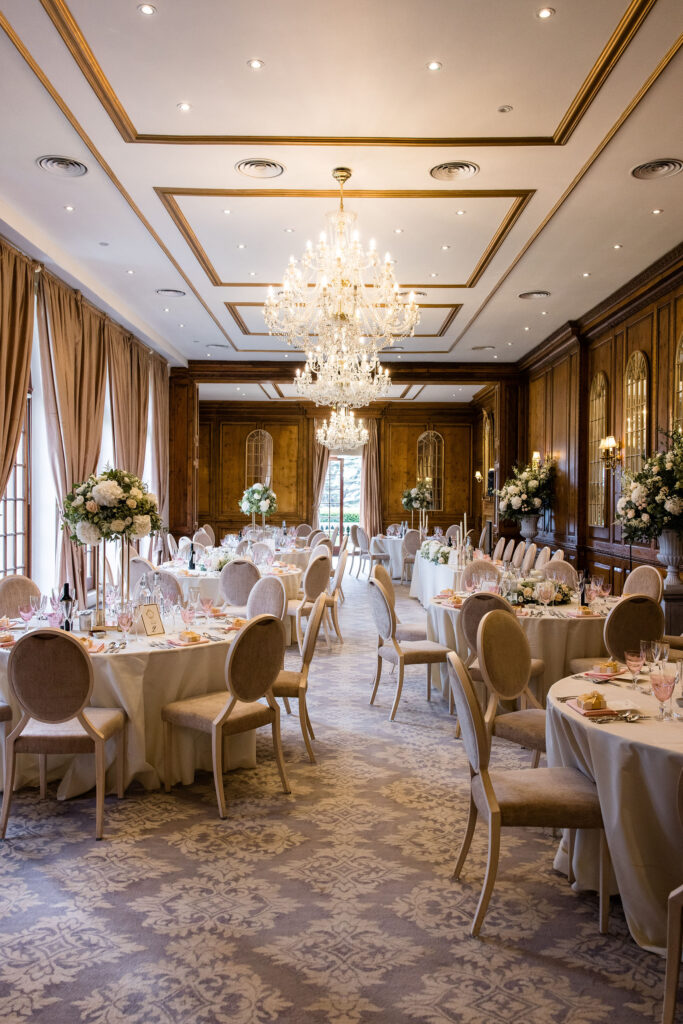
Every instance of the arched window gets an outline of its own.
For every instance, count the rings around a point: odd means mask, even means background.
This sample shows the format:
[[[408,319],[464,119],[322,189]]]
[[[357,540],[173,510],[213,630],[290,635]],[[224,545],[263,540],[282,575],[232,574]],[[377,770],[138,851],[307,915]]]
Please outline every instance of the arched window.
[[[245,487],[247,488],[258,482],[270,486],[272,476],[273,458],[273,442],[272,437],[266,430],[258,429],[248,434],[246,441],[245,466]]]
[[[588,525],[603,527],[606,524],[604,466],[600,456],[600,440],[607,435],[607,377],[602,371],[593,376],[589,397],[589,440]]]
[[[683,430],[683,334],[678,342],[675,360],[675,376],[674,374],[675,385],[673,407],[673,429]]]
[[[624,452],[624,469],[631,474],[639,472],[642,467],[647,448],[648,384],[649,373],[646,357],[642,351],[635,351],[630,357],[627,365],[624,386],[625,443]]]
[[[485,494],[488,496],[492,495],[495,487],[494,446],[493,415],[486,411],[483,412],[483,446],[482,459],[483,463],[482,470],[485,486]]]
[[[427,431],[420,435],[417,442],[417,473],[418,479],[428,481],[431,487],[433,498],[432,509],[438,511],[443,510],[443,474],[444,446],[443,437],[436,431]]]

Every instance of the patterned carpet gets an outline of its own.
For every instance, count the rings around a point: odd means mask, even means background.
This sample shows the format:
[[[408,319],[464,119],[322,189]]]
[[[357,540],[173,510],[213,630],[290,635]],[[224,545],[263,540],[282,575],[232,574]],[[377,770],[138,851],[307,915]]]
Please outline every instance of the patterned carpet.
[[[34,791],[23,791],[14,802],[7,843],[0,844],[0,1015],[3,1024],[258,1024],[267,1022],[433,1024],[622,1024],[659,1020],[664,963],[631,942],[618,901],[613,901],[609,936],[599,936],[595,895],[576,895],[551,866],[556,843],[548,832],[511,830],[504,832],[499,877],[479,941],[468,935],[484,872],[485,828],[477,832],[461,883],[449,879],[466,818],[469,775],[464,752],[439,694],[428,704],[423,668],[408,669],[397,721],[387,721],[395,686],[387,668],[375,708],[368,705],[375,661],[365,582],[348,581],[341,620],[346,643],[328,653],[322,640],[312,667],[310,705],[319,764],[308,764],[295,714],[283,717],[284,746],[293,793],[285,797],[280,788],[266,729],[258,741],[259,768],[227,776],[228,820],[218,820],[212,781],[208,774],[169,795],[131,790],[124,801],[107,800],[104,843],[93,842],[93,799],[41,803]],[[526,766],[529,756],[497,740],[493,759],[497,766]],[[397,609],[409,605],[403,589]]]

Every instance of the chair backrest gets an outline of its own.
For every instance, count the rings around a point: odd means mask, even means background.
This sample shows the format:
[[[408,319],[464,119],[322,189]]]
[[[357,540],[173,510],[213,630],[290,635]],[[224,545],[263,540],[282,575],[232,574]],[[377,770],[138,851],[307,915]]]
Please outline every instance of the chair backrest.
[[[554,552],[552,556],[551,561],[561,561],[565,559],[565,554],[563,549],[559,549]]]
[[[390,574],[383,564],[377,563],[373,566],[372,575],[382,586],[392,608],[395,608],[395,592],[393,582]]]
[[[312,559],[322,554],[323,555],[329,558],[331,555],[329,545],[323,543],[319,543],[312,549],[310,558]]]
[[[526,573],[530,572],[534,565],[536,558],[537,546],[535,543],[531,543],[524,555],[521,566],[522,573]]]
[[[181,586],[175,576],[171,573],[161,569],[155,569],[155,573],[158,577],[160,587],[165,600],[172,602],[182,602],[183,598],[183,594]]]
[[[562,560],[550,559],[542,569],[545,578],[564,583],[574,590],[578,588],[579,582],[578,575],[571,563]]]
[[[347,548],[349,539],[349,534],[343,534],[340,540],[339,549],[339,556],[341,556],[343,552],[345,552]]]
[[[178,545],[175,539],[171,533],[166,533],[166,541],[169,553],[172,559],[178,554]]]
[[[446,529],[445,536],[446,540],[451,537],[455,537],[457,533],[458,529],[458,524],[452,524]]]
[[[338,556],[338,560],[332,583],[331,592],[333,594],[339,592],[341,588],[346,564],[348,557],[348,552],[344,549]]]
[[[485,546],[487,537],[488,529],[486,525],[481,531],[479,540],[477,545],[480,550],[485,550]]]
[[[416,555],[421,543],[419,531],[412,529],[408,529],[403,539],[402,550],[403,555],[414,556]]]
[[[475,693],[470,674],[459,656],[454,652],[448,652],[447,659],[450,684],[454,699],[462,737],[468,759],[473,771],[477,774],[488,767],[490,755],[490,740],[480,705]]]
[[[512,538],[507,544],[504,550],[502,558],[503,562],[508,562],[512,559],[514,552],[515,546],[515,542]]]
[[[487,580],[499,583],[501,578],[501,571],[499,567],[483,559],[479,558],[467,564],[462,572],[461,579],[461,588],[466,588],[467,584],[474,580],[482,581]]]
[[[516,548],[512,557],[512,563],[515,568],[521,568],[525,552],[526,545],[524,539],[518,543]]]
[[[235,552],[236,556],[240,556],[248,552],[249,546],[249,541],[246,539],[242,539],[244,540],[239,541],[235,548]]]
[[[287,605],[287,598],[285,589],[281,579],[275,576],[266,576],[256,581],[249,594],[246,607],[246,618],[251,619],[262,614],[271,615],[283,620]]]
[[[225,565],[221,571],[219,579],[219,591],[229,604],[239,606],[246,605],[251,590],[260,578],[260,574],[254,563],[245,559],[237,558]]]
[[[240,631],[231,644],[225,666],[225,676],[228,689],[233,696],[244,702],[253,702],[259,700],[269,691],[276,679],[283,664],[285,649],[285,630],[281,620],[272,615],[261,615],[250,620]]]
[[[524,631],[515,616],[500,610],[495,610],[486,614],[479,623],[477,638],[477,657],[483,678],[490,690],[504,700],[513,700],[524,692],[528,683],[531,665],[531,656],[528,640]]]
[[[544,546],[538,554],[534,568],[541,571],[551,558],[551,550],[549,546]]]
[[[266,561],[273,553],[273,551],[269,544],[260,541],[253,544],[251,555],[252,559],[256,565],[258,565]]]
[[[23,575],[12,575],[0,580],[0,615],[15,618],[19,618],[19,605],[30,604],[30,596],[40,596],[40,589],[34,581]]]
[[[637,594],[649,596],[658,603],[662,601],[663,591],[663,583],[661,574],[652,566],[643,565],[638,567],[631,572],[624,583],[623,594]]]
[[[501,537],[496,544],[492,556],[494,561],[498,561],[502,559],[505,546],[505,538]]]
[[[321,530],[314,530],[308,535],[307,539],[307,545],[312,549],[317,546],[321,538],[325,536]]]
[[[379,635],[384,641],[395,639],[396,623],[395,612],[387,595],[380,582],[375,578],[370,578],[368,582],[369,586],[368,590],[370,603],[373,616]]]
[[[611,610],[605,621],[604,630],[604,642],[610,656],[621,662],[625,661],[625,651],[638,648],[641,640],[660,640],[664,633],[664,614],[660,604],[650,597],[639,594],[633,594],[622,598]]]
[[[362,553],[369,553],[369,539],[366,531],[359,525],[356,532],[359,547]]]
[[[60,723],[75,718],[89,702],[93,685],[92,663],[82,644],[70,634],[57,629],[36,629],[19,639],[10,654],[7,670],[11,689],[24,711],[37,720],[48,723]]]
[[[317,555],[315,558],[311,557],[303,578],[303,588],[305,600],[309,601],[313,601],[317,598],[319,594],[326,590],[329,581],[331,562],[328,551],[323,554]]]
[[[354,552],[358,547],[358,541],[357,532],[358,528],[357,524],[351,524],[349,530],[350,540],[354,547]]]
[[[303,644],[302,661],[302,671],[311,663],[315,650],[318,635],[325,607],[325,594],[320,594],[316,600],[312,610],[308,618]]]
[[[178,538],[178,547],[179,553],[186,555],[189,550],[190,546],[192,542],[190,537],[183,535]]]
[[[206,523],[201,528],[207,535],[209,539],[209,546],[215,546],[215,533],[213,528],[210,524]]]
[[[129,587],[132,592],[144,574],[150,573],[154,573],[155,569],[154,565],[148,560],[140,556],[134,556],[130,559],[129,576]]]
[[[304,538],[308,536],[312,531],[312,527],[310,525],[302,523],[296,527],[295,536]]]
[[[332,549],[333,549],[337,541],[339,534],[339,527],[335,526],[331,536],[330,541]]]
[[[478,630],[479,624],[482,618],[492,610],[500,610],[514,615],[511,605],[501,596],[488,593],[476,593],[467,597],[460,610],[460,625],[467,644],[472,654],[476,656]]]
[[[211,535],[207,532],[206,528],[202,527],[193,534],[192,540],[195,545],[199,544],[205,547],[213,546],[214,544],[213,530]]]
[[[386,536],[391,536],[398,535],[400,531],[400,524],[394,523],[388,525],[386,529]]]

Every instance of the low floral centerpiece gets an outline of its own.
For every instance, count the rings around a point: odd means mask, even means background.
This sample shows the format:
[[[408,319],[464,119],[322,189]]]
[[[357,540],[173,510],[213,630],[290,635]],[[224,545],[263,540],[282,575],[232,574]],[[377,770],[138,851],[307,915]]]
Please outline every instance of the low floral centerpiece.
[[[202,565],[208,571],[220,572],[226,565],[234,559],[234,553],[226,548],[222,547],[210,547],[205,549],[200,559]]]
[[[436,541],[425,541],[421,546],[420,551],[421,557],[436,564],[448,564],[453,548]]]
[[[239,507],[244,514],[252,516],[252,525],[255,525],[255,518],[257,514],[261,514],[264,525],[266,517],[274,514],[277,510],[277,500],[275,492],[267,485],[257,482],[245,490],[239,503]]]
[[[516,596],[516,601],[517,605],[521,605],[535,603],[539,603],[537,595],[537,588],[539,581],[535,579],[522,579],[517,583]],[[571,589],[567,584],[560,582],[555,582],[555,593],[553,599],[548,603],[551,605],[562,605],[570,603],[572,598],[572,593]],[[515,594],[511,594],[514,600]]]
[[[641,470],[634,474],[624,473],[622,480],[622,495],[617,502],[616,522],[621,525],[623,538],[629,543],[659,539],[659,559],[667,568],[666,583],[675,584],[679,582],[678,569],[683,553],[683,434],[679,431],[668,431],[660,430],[661,434],[670,440],[670,445],[665,451],[656,453],[645,461]]]

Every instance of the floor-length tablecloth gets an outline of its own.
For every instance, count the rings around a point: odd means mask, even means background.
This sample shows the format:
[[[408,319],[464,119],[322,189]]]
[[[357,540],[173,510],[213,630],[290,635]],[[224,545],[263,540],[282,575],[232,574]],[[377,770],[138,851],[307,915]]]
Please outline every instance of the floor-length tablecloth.
[[[548,764],[576,767],[596,782],[615,876],[631,935],[640,946],[661,953],[666,944],[666,905],[669,892],[683,882],[683,831],[677,810],[677,791],[683,764],[683,722],[650,720],[599,725],[581,716],[555,698],[581,692],[581,683],[569,677],[556,684],[548,695],[547,738]],[[593,831],[578,832],[574,855],[574,871],[579,889],[598,889],[598,837]],[[601,690],[609,703],[610,698],[629,698],[647,714],[656,715],[656,698],[610,685],[590,686]],[[566,847],[561,849],[555,862],[558,869],[566,871]]]
[[[403,538],[394,536],[378,535],[372,538],[370,549],[371,552],[386,552],[389,557],[388,562],[386,566],[391,575],[392,579],[400,579],[402,572],[402,562]]]
[[[161,710],[164,705],[176,700],[225,688],[225,662],[229,647],[229,642],[207,643],[184,649],[154,649],[145,638],[137,638],[121,653],[92,655],[94,682],[91,702],[93,706],[122,708],[127,715],[125,781],[127,786],[134,778],[150,789],[157,788],[163,780],[163,747]],[[196,769],[212,769],[210,737],[190,730],[174,729],[171,783],[191,784]],[[48,759],[50,778],[62,777],[57,794],[60,799],[86,792],[95,785],[94,756],[78,755],[61,758],[55,756]],[[255,766],[255,732],[225,738],[225,769]],[[37,784],[37,759],[31,755],[18,755],[17,785]],[[19,707],[10,697],[7,667],[9,652],[3,649],[0,653],[0,696],[13,706],[13,725],[19,721]],[[113,739],[107,745],[107,766],[112,766],[116,744]],[[114,788],[114,777],[110,768],[107,779],[108,788]]]
[[[191,588],[198,587],[202,596],[214,598],[218,597],[220,573],[212,571],[196,569],[189,570],[170,565],[163,568],[176,578],[183,593],[183,597],[187,600]],[[303,572],[300,568],[278,572],[264,566],[259,569],[262,575],[276,575],[283,583],[288,600],[295,598],[300,590]],[[307,559],[310,555],[308,551]]]
[[[445,564],[436,564],[422,557],[418,551],[413,568],[412,579],[410,589],[410,596],[418,599],[425,609],[428,609],[431,600],[438,594],[446,589],[456,590],[460,589],[461,571]]]

